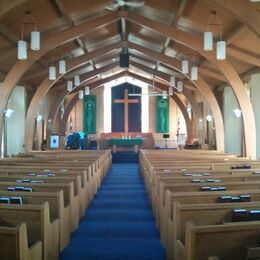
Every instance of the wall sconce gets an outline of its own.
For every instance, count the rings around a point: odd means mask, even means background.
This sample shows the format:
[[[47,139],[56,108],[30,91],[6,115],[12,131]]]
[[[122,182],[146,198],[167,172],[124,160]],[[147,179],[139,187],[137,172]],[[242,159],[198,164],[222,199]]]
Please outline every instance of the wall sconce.
[[[14,110],[7,108],[9,109],[7,109],[3,112],[5,112],[5,117],[10,118],[11,116],[14,112]]]
[[[80,76],[79,75],[75,75],[74,78],[74,82],[75,86],[79,86],[80,84]]]
[[[83,99],[84,98],[84,94],[83,90],[79,90],[78,95],[79,93],[79,99]]]
[[[167,92],[168,91],[164,90],[162,92],[163,96],[162,94],[163,98],[163,99],[167,99]]]
[[[173,86],[170,85],[168,89],[169,95],[172,96],[173,94]]]
[[[211,115],[207,115],[206,118],[207,121],[210,122],[214,119],[213,118]]]
[[[176,81],[175,76],[171,76],[170,79],[170,85],[174,87],[176,87]]]
[[[234,113],[237,118],[240,118],[242,114],[241,110],[237,108],[235,110],[234,108]]]
[[[89,95],[90,93],[90,89],[87,85],[85,88],[85,95]]]
[[[67,83],[67,90],[68,92],[72,91],[73,87],[73,82],[70,80],[68,80]]]
[[[183,82],[182,81],[178,81],[177,84],[177,88],[178,92],[182,92],[183,90]]]
[[[39,114],[39,115],[36,116],[36,120],[37,122],[41,122],[43,117],[43,116]]]

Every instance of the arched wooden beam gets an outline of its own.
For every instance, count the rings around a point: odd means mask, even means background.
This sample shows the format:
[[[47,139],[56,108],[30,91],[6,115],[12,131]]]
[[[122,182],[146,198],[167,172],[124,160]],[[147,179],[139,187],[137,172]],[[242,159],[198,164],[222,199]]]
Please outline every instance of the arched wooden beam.
[[[51,120],[51,123],[48,130],[51,131],[53,130],[53,125],[55,121],[56,116],[58,109],[62,103],[62,102],[66,97],[69,93],[66,88],[65,83],[63,84],[64,88],[60,93],[55,102],[51,107],[48,114],[48,120]],[[89,72],[81,76],[81,81],[80,85],[84,83],[89,82],[89,79],[101,73],[103,73],[115,68],[117,65],[117,63],[113,63],[95,70]]]
[[[25,136],[25,146],[27,151],[30,151],[32,149],[33,139],[32,141],[33,132],[35,121],[34,119],[36,114],[38,110],[39,105],[42,99],[46,94],[51,87],[61,78],[65,75],[59,75],[55,81],[52,81],[47,78],[43,80],[41,84],[37,89],[37,90],[32,99],[28,109],[26,118],[25,127],[26,131]],[[81,66],[90,60],[94,58],[109,52],[120,47],[120,43],[116,43],[118,44],[113,44],[109,46],[101,48],[92,52],[86,54],[77,58],[73,59],[68,62],[67,63],[67,69],[66,74],[73,70],[74,69]]]
[[[227,60],[220,61],[216,60],[215,51],[207,52],[203,51],[203,41],[202,37],[200,38],[195,35],[182,31],[174,27],[170,27],[166,25],[160,24],[158,22],[151,20],[147,18],[131,12],[121,11],[119,13],[121,17],[143,26],[160,33],[165,36],[171,39],[196,51],[206,58],[210,62],[218,68],[227,79],[235,94],[241,110],[243,117],[244,134],[245,146],[245,155],[254,159],[256,155],[256,129],[254,113],[250,100],[248,96],[244,85],[239,76],[235,70],[230,64]],[[215,122],[216,127],[218,122]],[[209,104],[211,102],[208,100]],[[218,134],[216,132],[216,137]],[[223,126],[223,120],[222,123]]]
[[[78,101],[79,99],[77,94],[75,94],[73,98],[70,101],[66,107],[64,111],[64,114],[61,120],[60,133],[62,135],[66,135],[67,122],[72,109],[73,109],[73,108]]]
[[[254,33],[260,38],[260,17],[259,12],[252,7],[251,5],[250,7],[249,1],[241,0],[213,0],[216,4],[224,8],[230,12],[237,17],[238,20],[245,25]]]
[[[223,152],[224,152],[224,127],[222,114],[218,103],[215,96],[205,80],[199,75],[199,77],[197,81],[193,82],[193,83],[201,92],[204,97],[207,101],[210,107],[214,117],[216,134],[216,138],[217,150]],[[143,47],[133,43],[128,42],[124,42],[124,44],[130,48],[132,48],[144,54],[170,66],[182,74],[181,67],[181,63],[179,60],[173,59],[171,57],[161,54],[157,52]],[[187,78],[191,81],[191,80],[187,75],[183,75]]]
[[[111,23],[116,21],[118,19],[118,15],[115,13],[110,13],[97,18],[85,22],[81,24],[76,27],[65,30],[58,33],[54,33],[48,36],[42,38],[41,50],[37,51],[29,51],[27,60],[19,61],[14,65],[5,78],[0,90],[0,132],[3,127],[3,123],[4,111],[6,107],[9,98],[12,91],[24,74],[34,63],[44,55],[53,49],[63,44],[73,40],[78,37],[88,33],[93,30]],[[0,144],[2,139],[2,135],[0,135]]]
[[[192,130],[191,126],[191,122],[188,115],[187,110],[184,104],[180,98],[179,98],[174,92],[172,97],[175,102],[180,109],[184,117],[186,125],[188,140],[191,136]],[[71,100],[65,109],[64,115],[61,121],[61,134],[64,135],[66,131],[66,128],[69,115],[72,109],[75,105],[79,99],[78,100],[78,95],[75,95]],[[154,85],[153,84],[152,80],[150,80],[139,75],[132,73],[126,72],[126,76],[127,75],[142,81],[150,85]],[[156,86],[160,89],[166,89],[167,87],[161,84],[159,84]],[[103,79],[102,84],[102,85],[110,81],[111,80],[105,79],[105,82]]]

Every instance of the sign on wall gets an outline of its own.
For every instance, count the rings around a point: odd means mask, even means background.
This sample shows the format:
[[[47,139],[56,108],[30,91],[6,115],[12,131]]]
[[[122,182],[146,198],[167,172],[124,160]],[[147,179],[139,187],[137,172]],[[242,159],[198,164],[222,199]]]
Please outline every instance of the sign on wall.
[[[159,133],[168,133],[169,131],[169,98],[165,99],[164,100],[162,96],[157,96],[156,99],[156,132]]]
[[[96,95],[85,95],[84,98],[84,103],[83,110],[84,108],[83,115],[83,130],[89,134],[96,134]]]

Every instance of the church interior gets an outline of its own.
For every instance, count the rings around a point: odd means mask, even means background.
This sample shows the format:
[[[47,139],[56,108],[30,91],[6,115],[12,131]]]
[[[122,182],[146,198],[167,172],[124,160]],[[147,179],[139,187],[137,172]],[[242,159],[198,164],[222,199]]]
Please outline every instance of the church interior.
[[[260,103],[260,0],[11,0],[0,0],[0,231],[0,258],[28,260],[48,259],[155,260],[165,259],[182,260],[229,260],[260,259]]]

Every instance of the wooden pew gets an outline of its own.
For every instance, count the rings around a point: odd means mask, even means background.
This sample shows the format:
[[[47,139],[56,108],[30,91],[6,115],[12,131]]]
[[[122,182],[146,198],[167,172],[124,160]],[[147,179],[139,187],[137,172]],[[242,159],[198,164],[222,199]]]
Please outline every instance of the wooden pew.
[[[169,242],[167,250],[168,258],[173,260],[173,253],[175,253],[175,260],[177,257],[177,253],[179,250],[176,244],[179,244],[178,239],[184,246],[185,242],[185,231],[187,222],[193,222],[196,226],[211,225],[215,225],[225,223],[232,222],[232,213],[234,209],[241,209],[251,210],[260,209],[260,201],[256,202],[246,202],[241,205],[241,203],[228,203],[194,204],[181,204],[178,202],[174,202],[174,208],[173,236],[169,236],[168,239]]]
[[[0,190],[7,190],[8,187],[12,187],[19,186],[29,187],[33,189],[33,192],[56,192],[62,190],[63,190],[64,198],[64,207],[68,207],[69,208],[70,228],[71,232],[75,231],[78,227],[79,221],[79,198],[75,196],[74,195],[74,187],[72,182],[68,183],[44,183],[40,184],[36,183],[24,183],[18,186],[16,182],[0,182]]]
[[[50,219],[52,221],[59,218],[59,230],[60,252],[69,244],[71,231],[70,224],[70,216],[69,207],[64,208],[64,196],[62,190],[55,192],[32,192],[4,191],[0,190],[0,197],[12,197],[14,196],[23,198],[23,203],[26,204],[38,205],[42,204],[47,201],[49,203]]]
[[[28,246],[27,228],[25,223],[21,223],[13,227],[8,227],[0,225],[0,253],[1,259],[25,260],[42,260],[42,241],[36,241],[32,246]]]
[[[49,206],[48,202],[43,203],[45,204],[39,205],[24,205],[4,204],[0,204],[0,216],[1,220],[8,224],[12,225],[16,225],[22,222],[26,223],[28,236],[34,241],[42,241],[43,249],[43,259],[47,260],[58,259],[59,251],[59,220],[57,219],[51,223],[50,219]]]
[[[190,260],[207,260],[211,256],[216,256],[223,260],[241,260],[246,259],[247,250],[247,246],[252,245],[258,244],[260,235],[260,221],[255,222],[235,223],[231,223],[219,225],[196,226],[191,222],[187,223],[186,229],[185,242],[185,248],[179,240],[178,242],[178,248],[179,248],[177,260],[179,259]]]

